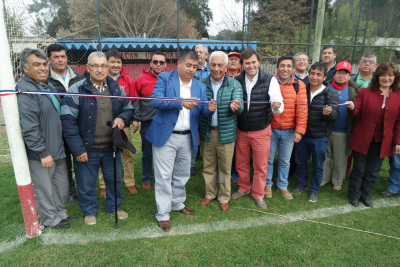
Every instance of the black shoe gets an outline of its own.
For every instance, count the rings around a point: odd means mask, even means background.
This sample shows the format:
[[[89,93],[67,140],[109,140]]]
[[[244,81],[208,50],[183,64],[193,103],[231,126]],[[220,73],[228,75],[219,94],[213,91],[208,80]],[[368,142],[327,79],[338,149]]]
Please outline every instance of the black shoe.
[[[190,175],[193,176],[197,175],[196,174],[196,171],[194,167],[191,167],[190,171]]]
[[[388,182],[390,179],[391,178],[386,178],[382,179],[382,181]]]
[[[373,208],[373,203],[369,200],[362,200],[362,202],[364,205],[365,206],[371,208]]]
[[[60,222],[73,222],[78,220],[78,217],[68,217],[64,219]]]
[[[77,206],[79,206],[79,201],[77,196],[72,196],[74,197],[69,197],[68,201],[69,201],[70,204]]]
[[[383,192],[380,194],[384,197],[391,197],[395,195],[395,194],[387,190]]]
[[[54,226],[51,227],[54,229],[66,229],[70,227],[71,225],[69,223],[61,221],[61,222]]]
[[[359,201],[357,200],[350,200],[350,204],[354,207],[358,207],[359,203]]]
[[[292,193],[295,194],[299,194],[307,189],[307,187],[299,185],[297,185],[293,190],[292,188]]]

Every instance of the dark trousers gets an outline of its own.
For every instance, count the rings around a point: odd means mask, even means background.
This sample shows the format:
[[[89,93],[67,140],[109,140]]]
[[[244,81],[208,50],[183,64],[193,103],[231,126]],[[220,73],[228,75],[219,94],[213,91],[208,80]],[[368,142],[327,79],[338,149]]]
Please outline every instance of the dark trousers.
[[[66,162],[68,178],[69,188],[68,194],[68,198],[78,197],[77,196],[75,181],[73,180],[72,171],[72,158],[71,160],[72,155],[70,150],[65,140],[66,139],[63,139],[64,143],[64,147],[66,156]]]
[[[312,155],[312,169],[311,182],[310,191],[320,192],[320,186],[323,176],[323,165],[325,161],[325,155],[329,141],[330,141],[330,137],[313,138],[309,137],[303,137],[300,142],[296,143],[294,147],[295,151],[295,157],[297,169],[298,185],[307,187],[308,181],[308,165],[307,161]]]
[[[377,143],[373,141],[370,144],[367,155],[361,153],[353,150],[353,168],[350,175],[349,180],[349,200],[362,200],[367,201],[371,199],[372,191],[375,181],[378,176],[384,159],[380,157],[381,143]]]
[[[149,142],[145,137],[148,130],[152,121],[152,120],[148,121],[145,121],[141,122],[141,126],[140,131],[142,143],[142,182],[145,183],[151,183],[153,178],[152,163],[153,156],[152,151],[152,143]]]

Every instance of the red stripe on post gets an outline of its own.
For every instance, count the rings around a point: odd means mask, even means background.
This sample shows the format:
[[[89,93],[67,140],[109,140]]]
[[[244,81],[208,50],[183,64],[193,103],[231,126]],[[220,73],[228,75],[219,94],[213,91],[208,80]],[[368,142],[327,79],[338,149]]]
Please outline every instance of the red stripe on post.
[[[18,190],[20,198],[21,205],[25,226],[26,230],[27,238],[31,238],[41,234],[40,225],[38,219],[35,201],[34,197],[32,183],[22,186],[18,186]]]

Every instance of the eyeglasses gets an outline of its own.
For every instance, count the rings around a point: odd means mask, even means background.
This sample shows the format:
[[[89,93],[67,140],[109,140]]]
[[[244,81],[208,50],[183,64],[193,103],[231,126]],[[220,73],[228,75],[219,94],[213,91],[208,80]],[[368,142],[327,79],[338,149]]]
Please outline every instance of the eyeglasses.
[[[95,65],[87,64],[94,69],[106,69],[108,65],[104,65],[98,66],[100,65]]]
[[[365,64],[369,63],[370,64],[375,64],[375,61],[371,61],[363,60],[359,63]]]
[[[159,65],[157,64],[163,65],[167,62],[164,61],[155,60],[151,61],[154,65]]]

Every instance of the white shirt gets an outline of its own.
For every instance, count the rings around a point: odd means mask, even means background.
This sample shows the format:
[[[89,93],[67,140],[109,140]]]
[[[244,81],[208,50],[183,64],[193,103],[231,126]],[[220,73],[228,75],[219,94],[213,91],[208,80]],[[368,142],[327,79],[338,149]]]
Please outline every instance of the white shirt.
[[[224,79],[221,79],[219,82],[215,83],[211,77],[211,84],[213,89],[214,99],[215,100],[217,100],[218,91],[222,85],[222,83]],[[218,126],[218,119],[217,108],[214,113],[212,117],[212,119],[211,126],[215,127]]]
[[[311,104],[314,97],[323,91],[326,87],[325,85],[322,85],[322,87],[313,93],[311,91],[310,104]]]
[[[270,82],[268,93],[270,97],[270,101],[271,103],[276,102],[280,102],[281,104],[280,108],[277,110],[272,109],[272,112],[276,114],[280,114],[282,113],[284,109],[283,98],[281,93],[279,84],[276,78],[274,77],[273,76]],[[245,77],[246,87],[247,97],[247,101],[251,101],[251,92],[256,83],[258,79],[259,71],[250,83],[250,81],[247,76],[246,74]],[[250,102],[247,105],[248,111],[250,107]]]
[[[182,104],[182,110],[179,111],[179,114],[178,119],[174,128],[174,131],[181,131],[190,130],[190,110],[186,109]],[[192,81],[191,79],[188,85],[184,85],[179,77],[180,85],[180,97],[184,99],[190,98],[191,96],[191,89]]]

